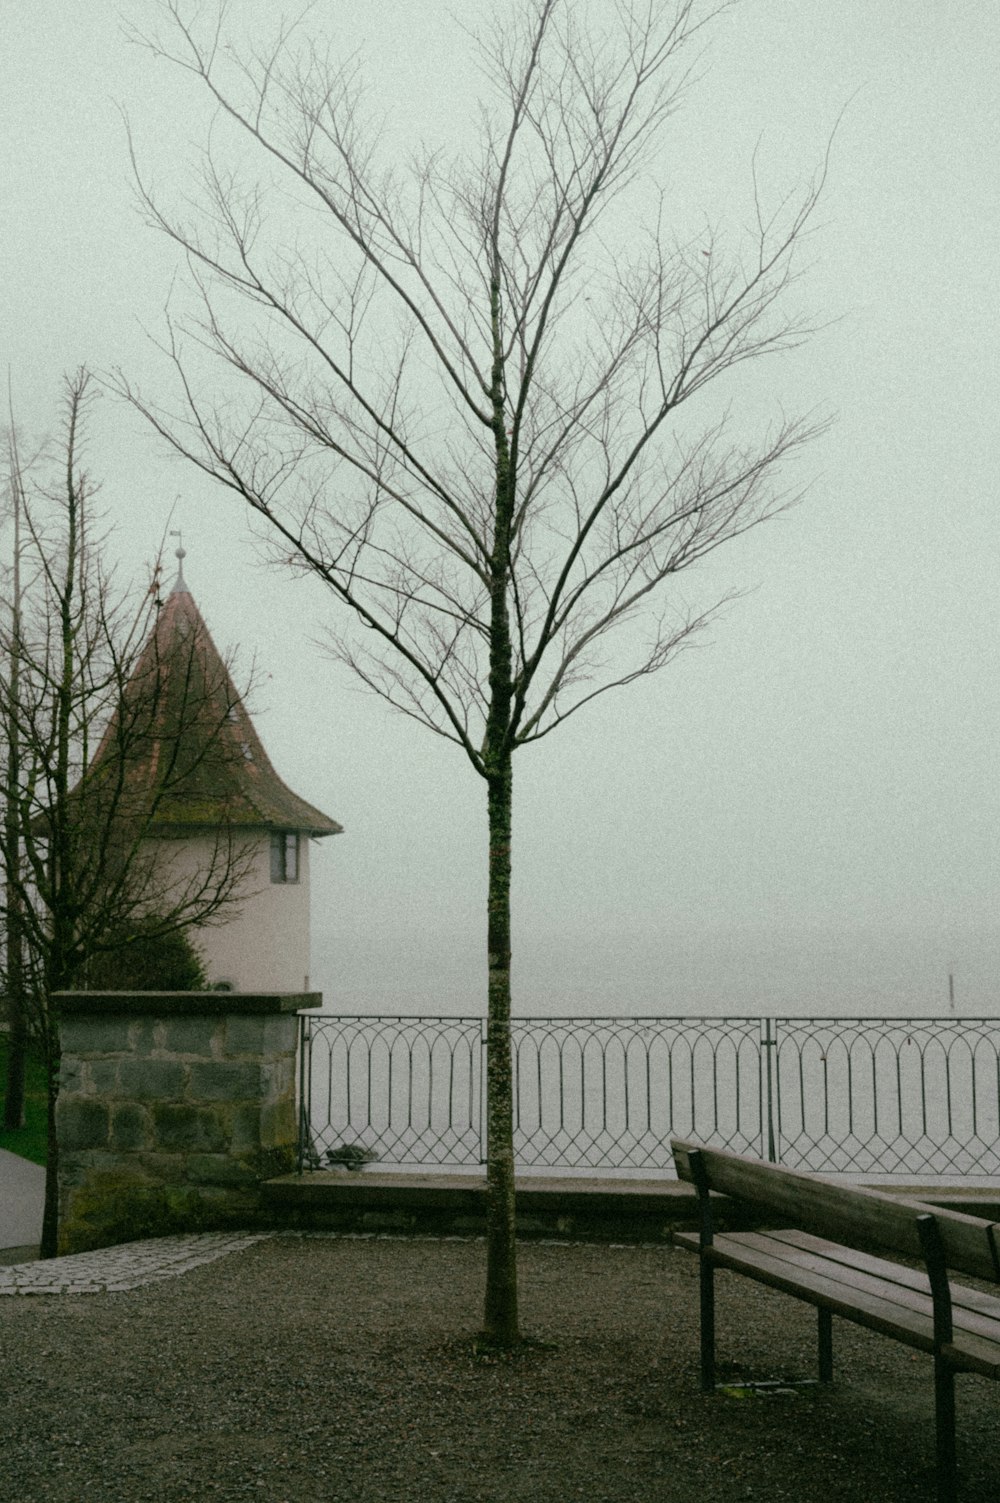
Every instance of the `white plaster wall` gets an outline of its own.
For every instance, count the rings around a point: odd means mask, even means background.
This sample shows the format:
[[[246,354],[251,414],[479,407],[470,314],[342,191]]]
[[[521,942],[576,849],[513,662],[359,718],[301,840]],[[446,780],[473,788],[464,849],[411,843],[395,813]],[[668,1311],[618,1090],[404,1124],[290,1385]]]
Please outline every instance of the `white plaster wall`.
[[[247,835],[253,850],[253,863],[242,897],[227,911],[225,922],[188,931],[202,957],[209,984],[224,982],[239,991],[295,992],[309,989],[310,923],[309,878],[309,839],[300,836],[300,881],[293,883],[272,883],[270,879],[270,835]],[[167,860],[178,879],[209,866],[214,843],[211,835],[195,835],[177,841],[159,842],[160,857]]]

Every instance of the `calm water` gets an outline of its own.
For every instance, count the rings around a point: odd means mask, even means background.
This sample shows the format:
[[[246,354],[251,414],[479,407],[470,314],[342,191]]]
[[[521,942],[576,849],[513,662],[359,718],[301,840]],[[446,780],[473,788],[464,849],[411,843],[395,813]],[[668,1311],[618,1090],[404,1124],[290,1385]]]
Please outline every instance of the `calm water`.
[[[865,932],[837,935],[818,931],[784,936],[762,932],[726,935],[557,935],[525,941],[514,948],[514,1011],[536,1016],[726,1015],[863,1016],[897,1017],[948,1013],[951,973],[956,1013],[967,1016],[1000,1016],[1000,927],[996,933]],[[319,945],[313,980],[328,1008],[351,1013],[478,1014],[484,1005],[485,971],[479,938],[408,934],[405,942],[371,933],[326,951]]]

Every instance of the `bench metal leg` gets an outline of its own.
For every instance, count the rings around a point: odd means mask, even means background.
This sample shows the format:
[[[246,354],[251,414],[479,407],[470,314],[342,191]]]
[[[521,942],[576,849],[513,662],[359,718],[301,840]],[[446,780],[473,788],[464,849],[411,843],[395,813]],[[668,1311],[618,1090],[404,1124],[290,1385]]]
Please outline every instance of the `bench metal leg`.
[[[703,1257],[699,1259],[700,1269],[701,1364],[701,1384],[702,1392],[713,1392],[715,1387],[715,1322],[714,1269],[708,1258]]]
[[[957,1503],[957,1462],[956,1457],[954,1372],[944,1361],[936,1356],[935,1363],[936,1455],[937,1463],[937,1493],[938,1503]]]
[[[818,1310],[818,1359],[819,1379],[821,1383],[831,1383],[833,1379],[833,1352],[832,1329],[832,1313],[828,1310],[822,1308]]]

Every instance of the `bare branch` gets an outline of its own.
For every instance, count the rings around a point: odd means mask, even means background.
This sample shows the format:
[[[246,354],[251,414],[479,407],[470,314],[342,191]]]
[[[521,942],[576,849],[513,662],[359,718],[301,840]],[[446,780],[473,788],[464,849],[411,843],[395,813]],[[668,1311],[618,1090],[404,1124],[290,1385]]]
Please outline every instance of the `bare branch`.
[[[196,756],[211,755],[226,715],[197,674],[196,644],[192,644],[188,694],[173,705],[175,742],[161,735],[164,678],[146,648],[159,608],[159,565],[142,595],[122,586],[105,564],[105,546],[94,504],[95,491],[82,464],[87,410],[96,393],[89,373],[82,369],[66,381],[63,430],[56,445],[27,468],[12,437],[10,485],[17,490],[22,528],[17,616],[0,622],[0,720],[8,747],[17,745],[16,777],[8,756],[4,789],[7,816],[0,852],[7,882],[0,917],[16,909],[40,989],[35,1005],[44,1024],[47,992],[71,985],[89,956],[122,945],[136,920],[155,913],[157,934],[209,921],[237,898],[248,872],[248,854],[234,841],[194,877],[167,878],[150,844],[152,827],[178,781],[190,776]],[[156,778],[140,788],[136,769],[156,744]]]

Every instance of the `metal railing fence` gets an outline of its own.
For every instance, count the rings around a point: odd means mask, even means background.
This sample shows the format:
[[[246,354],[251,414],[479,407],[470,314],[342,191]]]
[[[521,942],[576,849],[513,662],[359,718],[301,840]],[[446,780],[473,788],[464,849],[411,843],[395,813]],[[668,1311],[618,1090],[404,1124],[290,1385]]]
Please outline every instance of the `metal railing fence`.
[[[515,1095],[515,1152],[519,1167],[532,1170],[673,1173],[668,1139],[680,1135],[813,1171],[870,1174],[992,1176],[1000,1174],[1000,1020],[940,1018],[633,1018],[517,1018],[511,1023]],[[480,1018],[301,1015],[301,1165],[375,1156],[387,1165],[472,1166],[485,1162],[485,1026]]]

